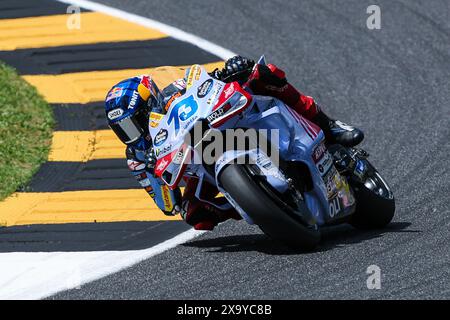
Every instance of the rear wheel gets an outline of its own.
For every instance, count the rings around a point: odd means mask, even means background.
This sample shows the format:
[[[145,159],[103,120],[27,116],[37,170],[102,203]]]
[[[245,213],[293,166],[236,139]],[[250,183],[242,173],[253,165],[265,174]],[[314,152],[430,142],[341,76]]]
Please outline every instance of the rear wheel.
[[[220,172],[219,180],[222,186],[229,194],[233,199],[268,236],[289,246],[304,250],[311,250],[315,248],[320,240],[320,233],[316,225],[309,224],[302,217],[308,216],[309,210],[303,200],[295,209],[290,205],[276,191],[271,188],[265,180],[253,175],[251,169],[248,165],[229,164]]]

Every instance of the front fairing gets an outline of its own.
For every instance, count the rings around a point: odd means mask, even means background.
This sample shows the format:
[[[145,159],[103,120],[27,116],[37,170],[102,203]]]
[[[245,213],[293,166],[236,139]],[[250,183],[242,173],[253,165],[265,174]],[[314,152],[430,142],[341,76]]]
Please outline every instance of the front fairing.
[[[150,117],[159,121],[151,121],[149,129],[153,142],[154,151],[157,159],[156,170],[156,174],[164,179],[163,172],[170,170],[170,174],[179,176],[183,174],[182,170],[186,168],[185,164],[191,159],[188,155],[192,152],[192,148],[186,146],[185,140],[186,136],[200,119],[206,119],[211,112],[225,85],[224,83],[209,76],[206,70],[199,65],[195,65],[190,68],[186,78],[186,89],[184,93],[173,100],[166,114],[159,116],[151,115]],[[176,185],[165,181],[172,187],[176,187]],[[180,157],[180,151],[184,153]],[[176,160],[181,163],[173,163]]]

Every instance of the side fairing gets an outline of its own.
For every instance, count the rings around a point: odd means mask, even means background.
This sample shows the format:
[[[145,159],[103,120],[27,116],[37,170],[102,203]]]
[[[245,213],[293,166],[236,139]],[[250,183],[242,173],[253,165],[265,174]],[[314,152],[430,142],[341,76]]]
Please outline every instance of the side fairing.
[[[276,130],[270,137],[278,137],[270,140],[274,147],[270,150],[278,150],[280,159],[288,162],[292,161],[305,163],[310,172],[314,189],[304,194],[307,205],[319,225],[351,213],[354,203],[354,199],[345,178],[341,177],[334,166],[332,157],[324,145],[324,134],[317,126],[302,117],[279,100],[274,98],[262,96],[254,96],[254,105],[246,110],[242,117],[237,117],[235,121],[229,121],[227,124],[236,128],[249,128],[271,130]],[[275,154],[270,154],[272,160]]]

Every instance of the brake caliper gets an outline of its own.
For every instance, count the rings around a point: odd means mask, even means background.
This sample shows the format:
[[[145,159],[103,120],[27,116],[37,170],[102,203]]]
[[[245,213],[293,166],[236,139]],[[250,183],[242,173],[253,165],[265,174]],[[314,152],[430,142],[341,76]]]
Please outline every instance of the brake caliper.
[[[353,177],[360,182],[364,181],[368,173],[371,171],[372,167],[366,159],[367,159],[369,155],[364,149],[349,148],[338,145],[334,145],[329,148],[330,153],[333,155],[335,165],[340,174]]]

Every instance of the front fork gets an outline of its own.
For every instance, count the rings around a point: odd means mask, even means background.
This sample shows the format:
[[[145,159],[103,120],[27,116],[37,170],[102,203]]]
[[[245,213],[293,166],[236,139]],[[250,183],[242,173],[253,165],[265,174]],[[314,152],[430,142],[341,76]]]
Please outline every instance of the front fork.
[[[346,148],[338,145],[334,145],[329,148],[334,158],[336,167],[341,174],[347,177],[348,181],[352,188],[356,191],[360,188],[366,188],[376,195],[386,199],[393,199],[393,194],[389,186],[377,171],[376,169],[367,159],[369,155],[365,150],[354,148]]]
[[[374,174],[375,170],[374,168],[367,159],[369,155],[365,150],[361,149],[346,147],[339,145],[332,145],[327,148],[333,157],[335,166],[339,173],[349,179],[349,182],[355,181],[363,184],[367,177]]]

